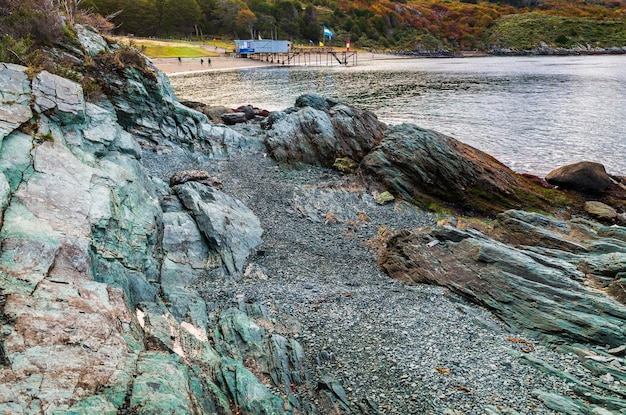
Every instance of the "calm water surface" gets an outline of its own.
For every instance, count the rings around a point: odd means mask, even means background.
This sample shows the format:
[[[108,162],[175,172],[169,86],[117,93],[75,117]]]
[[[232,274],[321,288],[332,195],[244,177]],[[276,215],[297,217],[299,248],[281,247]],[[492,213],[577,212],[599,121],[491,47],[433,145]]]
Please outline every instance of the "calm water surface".
[[[407,122],[442,132],[489,153],[516,171],[542,175],[559,166],[583,160],[595,161],[604,164],[610,174],[626,175],[626,56],[587,56],[583,57],[497,57],[446,59],[392,59],[361,61],[357,67],[294,67],[260,68],[173,77],[171,81],[179,98],[232,107],[248,104],[271,110],[279,110],[292,106],[298,95],[311,92],[338,99],[375,112],[381,120],[391,124]]]

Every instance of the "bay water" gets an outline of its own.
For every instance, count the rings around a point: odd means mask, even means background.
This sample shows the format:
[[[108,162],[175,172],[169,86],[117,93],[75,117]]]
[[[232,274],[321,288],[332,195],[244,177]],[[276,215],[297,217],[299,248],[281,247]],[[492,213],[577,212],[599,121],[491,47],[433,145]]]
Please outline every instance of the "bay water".
[[[532,57],[484,57],[437,59],[384,58],[361,52],[357,66],[293,67],[270,67],[208,72],[174,77],[170,79],[178,97],[217,106],[236,107],[247,104],[272,111],[285,109],[293,105],[297,96],[306,93],[314,93],[346,102],[357,107],[371,110],[383,121],[389,124],[410,123],[442,132],[492,155],[515,171],[543,176],[556,167],[585,160],[603,163],[610,174],[626,176],[626,56]]]

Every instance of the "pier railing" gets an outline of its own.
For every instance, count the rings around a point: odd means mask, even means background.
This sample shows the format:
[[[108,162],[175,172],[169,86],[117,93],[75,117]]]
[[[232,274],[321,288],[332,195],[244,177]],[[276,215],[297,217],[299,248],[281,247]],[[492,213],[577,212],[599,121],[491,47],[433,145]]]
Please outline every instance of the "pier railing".
[[[358,61],[358,55],[357,51],[340,51],[330,48],[293,48],[290,52],[284,53],[257,53],[246,56],[251,59],[264,61],[282,65],[305,66],[331,66],[335,65],[352,66],[356,66]]]

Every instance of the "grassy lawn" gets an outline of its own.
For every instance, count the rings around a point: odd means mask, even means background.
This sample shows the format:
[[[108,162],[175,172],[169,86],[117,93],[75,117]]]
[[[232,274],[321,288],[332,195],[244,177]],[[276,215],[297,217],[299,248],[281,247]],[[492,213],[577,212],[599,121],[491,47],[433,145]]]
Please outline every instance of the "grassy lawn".
[[[194,58],[215,56],[219,56],[218,52],[212,50],[214,47],[226,49],[227,51],[232,50],[234,46],[232,42],[216,40],[217,41],[205,41],[204,44],[208,49],[202,47],[199,43],[195,43],[179,41],[174,41],[156,40],[141,38],[124,38],[116,38],[124,44],[131,44],[136,48],[140,50],[147,56],[151,58]]]

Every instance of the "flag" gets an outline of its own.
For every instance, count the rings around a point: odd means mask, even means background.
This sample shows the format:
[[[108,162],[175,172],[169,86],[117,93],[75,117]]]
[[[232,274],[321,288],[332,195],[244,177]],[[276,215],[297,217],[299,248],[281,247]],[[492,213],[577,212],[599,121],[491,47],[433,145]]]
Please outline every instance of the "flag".
[[[333,35],[332,31],[325,26],[324,25],[323,34],[325,36],[327,36],[332,39]]]

